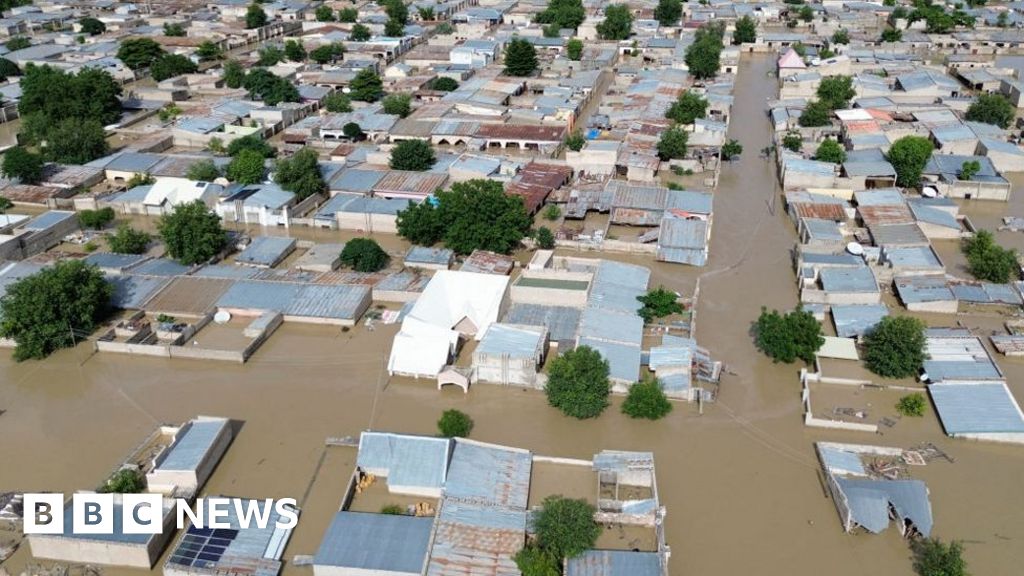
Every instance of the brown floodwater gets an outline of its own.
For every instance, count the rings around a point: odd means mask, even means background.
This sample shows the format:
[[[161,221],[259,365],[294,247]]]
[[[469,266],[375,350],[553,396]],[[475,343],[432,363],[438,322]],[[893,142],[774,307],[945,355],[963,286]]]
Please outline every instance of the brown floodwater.
[[[71,491],[96,487],[159,423],[179,423],[198,414],[226,416],[243,422],[239,434],[205,488],[207,493],[249,497],[295,497],[304,511],[284,558],[315,552],[353,469],[354,450],[325,447],[325,438],[354,435],[367,428],[430,434],[442,409],[459,408],[475,418],[474,439],[527,448],[546,455],[586,459],[602,449],[651,450],[655,454],[660,498],[667,508],[666,533],[672,552],[671,575],[911,575],[910,551],[895,529],[881,535],[844,535],[832,503],[823,494],[812,443],[821,440],[908,446],[931,440],[956,460],[913,470],[929,483],[935,518],[934,536],[965,540],[972,574],[1013,574],[1024,557],[1024,511],[1018,506],[1020,478],[1024,475],[1024,449],[946,439],[935,416],[902,420],[882,436],[806,429],[802,424],[797,365],[774,365],[755,351],[747,331],[762,305],[788,309],[798,297],[789,256],[796,234],[779,206],[773,168],[756,153],[770,142],[764,102],[775,95],[771,56],[744,56],[730,133],[748,152],[724,167],[716,200],[710,264],[703,269],[657,264],[641,257],[605,256],[651,265],[652,281],[688,294],[700,276],[697,339],[727,365],[719,401],[698,414],[697,407],[680,403],[663,422],[635,422],[618,413],[619,398],[601,418],[581,422],[562,416],[537,392],[481,384],[465,395],[451,387],[439,393],[431,382],[387,377],[386,357],[397,326],[357,327],[348,332],[325,326],[284,324],[245,365],[93,354],[87,346],[62,351],[43,362],[16,363],[0,356],[0,490]],[[1024,398],[1024,361],[998,358],[1017,397]],[[17,575],[31,559],[25,546],[4,566]],[[572,478],[546,475],[537,487],[547,494]],[[319,241],[338,241],[337,233],[309,232]],[[107,568],[105,574],[140,576],[144,572]],[[309,574],[309,569],[287,565],[285,576]],[[973,325],[991,329],[998,320],[984,317]],[[953,317],[927,317],[931,324],[952,323]],[[1008,206],[976,209],[1000,211]]]

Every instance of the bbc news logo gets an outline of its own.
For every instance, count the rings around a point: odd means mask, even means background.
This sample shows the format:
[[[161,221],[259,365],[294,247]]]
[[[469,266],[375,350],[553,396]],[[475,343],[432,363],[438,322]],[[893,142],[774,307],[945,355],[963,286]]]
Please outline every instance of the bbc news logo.
[[[164,497],[158,494],[120,494],[118,505],[113,494],[86,493],[73,495],[71,503],[71,534],[158,534],[163,531],[164,517]],[[172,499],[178,529],[183,529],[189,523],[198,528],[224,529],[235,528],[247,529],[254,525],[260,529],[267,529],[274,511],[278,515],[274,526],[279,529],[291,529],[297,525],[298,517],[295,499],[288,498],[280,499],[248,500],[236,498],[200,498],[191,506],[186,499]],[[62,534],[66,533],[63,494],[24,494],[24,534]],[[114,512],[119,506],[122,510],[119,520]],[[238,523],[232,524],[228,519],[233,517]]]

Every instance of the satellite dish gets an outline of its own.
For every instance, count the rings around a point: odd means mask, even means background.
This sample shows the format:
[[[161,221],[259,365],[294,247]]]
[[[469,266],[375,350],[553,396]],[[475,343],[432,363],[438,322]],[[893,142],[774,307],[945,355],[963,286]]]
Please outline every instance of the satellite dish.
[[[863,255],[864,251],[863,247],[860,243],[856,242],[849,242],[846,247],[847,252],[853,255],[858,256]]]
[[[347,94],[351,93],[351,88],[350,88],[346,86],[342,88],[342,92],[345,94]]]
[[[930,186],[926,186],[922,188],[921,193],[923,197],[930,198],[934,198],[938,196],[938,190],[934,187]]]
[[[219,310],[214,316],[214,321],[218,324],[226,324],[231,318],[231,314],[224,310]]]

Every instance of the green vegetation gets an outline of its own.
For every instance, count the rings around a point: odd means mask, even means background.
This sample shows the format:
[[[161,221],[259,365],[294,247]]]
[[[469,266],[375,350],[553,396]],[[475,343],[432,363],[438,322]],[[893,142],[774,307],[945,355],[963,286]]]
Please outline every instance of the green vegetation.
[[[581,60],[584,48],[584,43],[579,38],[572,38],[567,43],[567,54],[570,60],[577,61]]]
[[[798,15],[799,19],[806,23],[810,23],[814,18],[815,13],[811,6],[804,4],[798,11]]]
[[[375,102],[383,97],[384,93],[382,81],[378,75],[370,68],[366,68],[357,73],[350,83],[350,97],[354,100],[368,102]]]
[[[4,214],[7,210],[11,209],[14,205],[12,201],[5,197],[0,196],[0,214]]]
[[[470,416],[458,410],[452,409],[444,411],[437,423],[438,431],[441,436],[449,438],[460,437],[464,438],[469,436],[474,424]]]
[[[454,183],[449,190],[436,192],[434,202],[428,201],[413,205],[398,213],[398,234],[415,244],[430,246],[442,241],[449,248],[460,254],[470,254],[475,248],[506,254],[516,247],[529,231],[531,220],[524,207],[521,198],[504,194],[502,182],[480,179]]]
[[[202,201],[198,200],[194,202],[176,205],[171,213],[160,218],[157,224],[158,231],[166,246],[168,254],[182,264],[189,265],[204,263],[219,253],[227,244],[227,235],[221,226],[220,217],[210,211]]]
[[[307,52],[303,45],[299,41],[292,39],[287,39],[284,45],[284,50],[285,56],[289,61],[296,62],[303,62],[307,57]]]
[[[829,105],[822,101],[818,100],[813,100],[807,104],[798,120],[800,127],[818,127],[830,125],[831,109]]]
[[[276,155],[276,149],[257,135],[248,135],[241,138],[235,139],[227,146],[227,154],[233,157],[238,156],[243,150],[250,150],[258,152],[261,157],[268,158],[272,157]]]
[[[676,101],[671,104],[664,116],[680,124],[692,124],[697,118],[705,118],[708,106],[708,101],[700,95],[695,92],[689,90],[679,95]]]
[[[155,184],[156,180],[151,174],[144,172],[139,173],[134,173],[130,179],[126,183],[126,188],[131,189],[140,186],[145,186]]]
[[[163,30],[164,36],[171,37],[182,37],[186,36],[186,31],[181,23],[165,23],[163,26]]]
[[[584,147],[586,141],[583,135],[579,130],[575,130],[565,138],[565,145],[570,150],[578,152]]]
[[[631,418],[640,419],[658,420],[669,414],[673,407],[666,395],[658,378],[646,378],[630,387],[626,398],[621,407],[622,412]]]
[[[889,150],[888,159],[897,173],[897,185],[904,187],[917,187],[920,182],[922,172],[932,154],[933,146],[928,138],[917,136],[905,136],[893,143]]]
[[[86,17],[79,20],[79,25],[82,32],[93,36],[101,34],[106,31],[106,25],[101,21],[92,17]]]
[[[902,38],[902,31],[898,29],[892,28],[887,28],[882,31],[880,38],[881,42],[889,43],[893,43],[900,42]]]
[[[820,161],[840,164],[844,162],[846,158],[846,152],[842,145],[837,140],[829,139],[825,139],[819,146],[815,155],[815,159]]]
[[[12,77],[21,76],[21,69],[13,62],[5,58],[0,58],[0,79],[5,80],[8,78]]]
[[[839,76],[830,76],[822,79],[817,90],[817,95],[821,102],[825,104],[832,110],[847,108],[849,105],[849,101],[857,94],[853,88],[851,76],[837,75]]]
[[[275,167],[275,182],[285,190],[295,193],[300,201],[314,194],[325,192],[327,188],[319,168],[317,152],[310,148],[303,148],[288,158],[278,160]]]
[[[245,17],[246,29],[252,29],[259,28],[266,25],[268,22],[268,17],[260,5],[256,1],[248,7]]]
[[[369,28],[362,24],[355,24],[350,31],[349,37],[351,41],[360,42],[366,42],[371,38],[372,34]]]
[[[831,42],[834,44],[848,45],[850,41],[848,31],[845,29],[839,29],[832,35]]]
[[[109,248],[113,252],[123,254],[143,254],[147,249],[151,240],[151,236],[147,233],[143,231],[137,230],[125,224],[121,224],[115,233],[107,238]]]
[[[109,151],[109,146],[106,140],[106,134],[101,124],[97,121],[74,118],[67,118],[49,129],[46,134],[47,143],[43,150],[47,159],[55,162],[67,164],[83,164],[106,155]]]
[[[914,417],[923,417],[927,406],[927,401],[922,393],[916,392],[911,394],[901,397],[896,406],[897,411],[903,416]]]
[[[246,74],[244,69],[240,63],[234,60],[229,60],[223,64],[223,76],[226,87],[234,89],[240,88],[243,86]]]
[[[49,267],[6,286],[6,293],[0,300],[0,337],[13,339],[17,345],[13,354],[16,361],[44,358],[56,350],[75,345],[79,339],[92,333],[96,327],[108,314],[113,289],[98,268],[86,265],[82,260],[62,260]]]
[[[428,7],[419,7],[417,10],[421,20],[424,21],[433,21],[435,18],[435,12],[433,7],[426,6]]]
[[[186,177],[192,180],[203,182],[210,182],[221,176],[220,170],[212,160],[206,159],[197,162],[191,165],[186,173]]]
[[[793,152],[801,152],[803,145],[803,137],[799,132],[791,131],[786,133],[782,141],[783,147]]]
[[[22,36],[12,38],[6,42],[5,47],[10,51],[15,51],[24,49],[32,46],[31,40],[29,38]]]
[[[891,378],[902,378],[915,376],[926,358],[925,347],[924,323],[920,320],[909,316],[886,316],[865,338],[866,351],[865,360],[867,368],[876,374]]]
[[[560,576],[561,574],[559,561],[546,551],[533,544],[528,544],[517,553],[514,559],[518,568],[523,576]]]
[[[4,153],[2,171],[5,177],[16,178],[23,184],[38,184],[43,176],[45,162],[42,155],[34,153],[21,146],[16,146]]]
[[[679,127],[675,126],[664,131],[657,145],[657,150],[659,157],[663,160],[668,160],[681,158],[685,157],[688,139],[688,134]]]
[[[141,493],[146,487],[145,480],[142,474],[136,469],[125,468],[120,470],[110,477],[102,486],[97,489],[98,493],[129,494]]]
[[[149,38],[143,38],[124,39],[120,45],[117,54],[117,58],[121,60],[127,66],[133,70],[137,70],[151,66],[157,59],[166,54],[160,44]]]
[[[380,513],[387,515],[405,515],[406,513],[405,509],[401,506],[396,504],[388,504],[390,505],[385,505],[381,508]]]
[[[962,162],[961,167],[958,173],[958,179],[966,181],[972,180],[975,175],[981,170],[981,166],[979,162],[975,160],[971,160]]]
[[[1013,104],[1005,97],[999,94],[982,94],[968,109],[965,116],[967,120],[980,122],[995,125],[1003,129],[1009,128],[1014,118],[1016,111]]]
[[[656,289],[648,291],[645,295],[636,297],[642,306],[637,310],[638,315],[643,318],[646,323],[649,323],[655,319],[684,312],[683,306],[678,301],[678,295],[674,292],[660,286]]]
[[[284,61],[286,57],[284,50],[280,47],[275,45],[268,45],[258,50],[258,66],[274,66]]]
[[[654,12],[654,17],[658,20],[660,25],[665,27],[678,26],[682,15],[682,0],[659,0]]]
[[[554,221],[558,220],[561,215],[561,210],[558,205],[554,204],[548,204],[544,209],[542,213],[543,218],[549,221]]]
[[[549,496],[543,501],[541,511],[536,515],[534,527],[537,535],[537,545],[555,559],[573,558],[594,547],[597,539],[601,532],[601,527],[596,524],[593,518],[596,511],[593,505],[582,499],[571,499],[560,496]]]
[[[342,264],[359,272],[376,272],[388,266],[389,256],[374,239],[366,238],[356,238],[347,242],[340,255],[340,259]]]
[[[384,113],[398,116],[404,118],[411,113],[411,95],[402,93],[391,94],[383,98],[382,103],[382,108]]]
[[[348,113],[353,111],[351,100],[348,95],[340,92],[336,92],[327,96],[323,103],[324,108],[329,112],[336,113]]]
[[[633,19],[632,14],[627,4],[612,4],[605,7],[605,19],[597,25],[596,29],[600,37],[605,40],[624,40],[630,38]]]
[[[552,231],[545,226],[540,226],[536,232],[536,239],[538,247],[541,249],[549,250],[555,248],[555,237]]]
[[[201,62],[207,62],[219,60],[224,57],[224,50],[216,44],[210,41],[204,41],[197,47],[196,54]]]
[[[102,209],[92,210],[83,210],[78,213],[79,221],[82,227],[97,230],[101,229],[114,220],[115,214],[112,208],[107,207]]]
[[[164,54],[154,61],[149,68],[153,79],[159,82],[182,74],[191,74],[198,71],[198,66],[188,58],[182,55],[172,54]]]
[[[450,77],[439,77],[432,79],[429,85],[431,90],[450,92],[458,89],[459,85],[458,81]]]
[[[546,9],[535,16],[534,21],[540,24],[552,24],[560,28],[576,29],[586,19],[586,13],[581,0],[550,0]]]
[[[264,68],[254,68],[246,76],[242,86],[248,91],[250,98],[262,101],[269,106],[275,106],[282,102],[297,102],[301,99],[298,90],[294,84],[285,78],[279,77]]]
[[[331,22],[335,21],[335,15],[333,10],[330,6],[326,5],[320,5],[315,11],[315,17],[318,22]]]
[[[993,234],[987,230],[980,230],[971,238],[966,239],[963,243],[963,251],[967,257],[969,270],[977,279],[997,283],[1007,283],[1018,269],[1016,250],[1003,248],[996,243]]]
[[[917,541],[912,546],[915,556],[914,569],[921,576],[968,576],[966,561],[962,558],[963,548],[962,543],[955,541],[945,544],[938,539],[926,538]]]
[[[358,123],[350,122],[343,125],[343,134],[348,138],[354,141],[358,141],[363,139],[365,135]]]
[[[694,41],[687,49],[685,55],[685,61],[691,74],[697,79],[709,79],[717,75],[720,65],[720,57],[723,47],[724,23],[720,22],[706,24],[697,30]]]
[[[339,9],[338,14],[338,20],[343,23],[355,23],[358,18],[358,9],[353,7],[347,7]]]
[[[730,160],[742,154],[743,148],[741,144],[736,139],[730,139],[722,146],[721,151],[722,158],[726,160]]]
[[[435,27],[435,31],[437,35],[450,35],[454,33],[454,27],[448,22],[442,22]]]
[[[820,325],[811,312],[799,308],[786,314],[781,314],[776,310],[768,311],[764,306],[754,328],[756,347],[776,362],[792,363],[799,358],[808,364],[812,364],[816,353],[825,342]]]
[[[608,363],[597,350],[586,346],[580,346],[559,356],[550,362],[548,383],[545,390],[550,405],[559,409],[565,414],[580,419],[592,418],[600,415],[607,406],[610,388]],[[562,557],[561,553],[556,553],[556,557]]]
[[[255,184],[263,182],[265,171],[265,160],[263,155],[254,150],[243,150],[236,154],[226,168],[226,176],[229,181],[244,184]]]
[[[423,171],[430,169],[436,162],[436,156],[430,143],[423,140],[402,140],[392,149],[389,164],[390,168],[394,170]]]
[[[506,47],[504,72],[506,75],[519,77],[528,76],[533,73],[537,66],[537,61],[536,52],[532,44],[525,40],[520,38],[513,38]]]
[[[309,53],[309,57],[315,62],[321,65],[331,63],[344,55],[345,49],[344,45],[338,41],[330,44],[321,45],[314,49]]]
[[[736,21],[733,37],[733,44],[752,43],[756,41],[756,21],[748,15],[745,15]]]

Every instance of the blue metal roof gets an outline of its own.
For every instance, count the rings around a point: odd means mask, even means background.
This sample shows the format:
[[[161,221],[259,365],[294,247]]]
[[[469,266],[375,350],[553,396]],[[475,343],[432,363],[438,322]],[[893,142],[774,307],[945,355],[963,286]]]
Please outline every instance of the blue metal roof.
[[[295,239],[286,237],[266,236],[256,236],[252,241],[236,258],[237,263],[266,266],[272,266],[276,264],[294,250],[296,243]]]
[[[1017,403],[1004,382],[993,382],[989,383],[946,383],[929,385],[928,389],[946,433],[952,436],[960,434],[993,433],[1024,433],[1024,417]]]
[[[403,258],[406,263],[420,264],[449,265],[454,257],[454,251],[446,248],[437,248],[413,245]]]
[[[526,451],[462,441],[456,441],[445,486],[445,498],[465,502],[493,506],[511,507],[525,510],[528,500],[533,455]],[[480,520],[487,526],[489,520]]]
[[[555,306],[548,306],[532,304],[512,304],[504,320],[505,322],[514,324],[547,326],[551,340],[562,341],[575,339],[581,316],[581,312],[578,308]]]
[[[348,512],[340,511],[335,515],[314,557],[314,565],[341,567],[373,571],[419,574],[422,570],[427,554],[434,519],[429,517]]]
[[[26,230],[37,231],[46,230],[71,218],[75,218],[77,213],[69,211],[50,210],[41,214],[30,221],[22,227]]]
[[[371,432],[365,432],[361,435],[357,461],[357,465],[362,468],[387,470],[388,485],[397,486],[440,489],[444,484],[446,475],[451,440],[441,438]]]
[[[949,228],[956,230],[960,230],[961,226],[954,215],[947,211],[929,206],[919,202],[909,202],[910,210],[918,221]]]
[[[848,474],[866,476],[867,472],[864,466],[859,453],[828,447],[819,446],[819,450],[824,466],[829,473],[834,474],[846,475]]]
[[[137,275],[160,276],[170,276],[185,275],[190,269],[190,267],[180,264],[176,261],[164,258],[150,260],[137,266],[132,270],[132,274]]]
[[[933,524],[931,506],[926,485],[921,480],[885,480],[836,477],[836,482],[846,498],[852,521],[873,533],[881,533],[890,523],[890,505],[899,517],[909,519],[926,538],[929,534]]]
[[[581,318],[580,331],[581,337],[592,338],[604,340],[639,344],[642,337],[643,321],[635,312],[624,313],[589,307],[584,310]],[[639,309],[641,305],[637,302],[635,308]]]
[[[365,193],[369,193],[378,182],[386,175],[386,171],[380,170],[349,169],[342,171],[329,182],[329,189],[350,192]]]
[[[831,312],[838,337],[852,337],[864,335],[872,330],[888,313],[888,308],[883,304],[876,304],[872,305],[832,305]]]
[[[141,309],[145,303],[156,293],[170,283],[170,278],[140,276],[136,275],[116,275],[107,277],[108,282],[113,285],[114,291],[111,301],[111,305],[120,309]]]
[[[930,246],[903,246],[899,247],[885,247],[883,250],[885,260],[891,263],[894,267],[922,269],[936,269],[941,270],[944,268],[936,255]]]
[[[144,255],[123,254],[115,253],[97,252],[87,256],[83,261],[89,265],[94,265],[103,269],[108,269],[125,270],[147,259]]]
[[[566,576],[660,576],[663,572],[659,554],[652,552],[640,552],[609,550],[588,550],[578,556],[568,560],[566,566]]]
[[[260,310],[273,310],[292,316],[353,320],[360,315],[369,301],[370,288],[365,286],[304,284],[281,282],[267,282],[251,280],[240,280],[232,285],[217,301],[218,307]]]
[[[639,376],[641,349],[639,344],[625,344],[617,342],[602,341],[591,338],[581,337],[579,341],[579,346],[588,346],[598,351],[609,363],[609,374],[611,378],[628,382],[636,382]]]
[[[812,218],[803,218],[803,225],[807,232],[811,240],[816,240],[837,242],[841,242],[844,238],[838,223],[831,220]]]
[[[823,289],[830,292],[850,292],[867,293],[878,292],[879,288],[874,275],[867,266],[852,268],[824,268],[819,273]]]
[[[190,421],[177,437],[175,442],[168,450],[156,468],[157,470],[180,471],[192,471],[196,470],[213,446],[219,436],[229,426],[229,419],[204,419]]]
[[[543,327],[532,329],[506,324],[495,323],[490,325],[473,354],[483,354],[497,356],[507,355],[511,358],[534,358],[541,344],[543,336]]]

